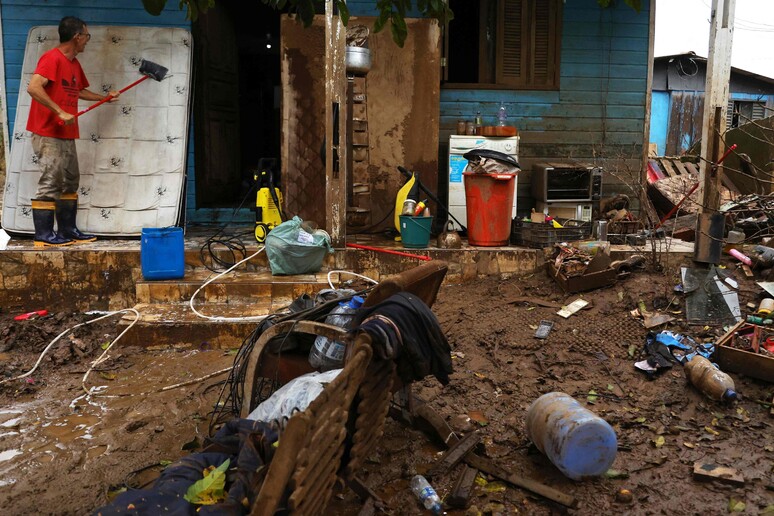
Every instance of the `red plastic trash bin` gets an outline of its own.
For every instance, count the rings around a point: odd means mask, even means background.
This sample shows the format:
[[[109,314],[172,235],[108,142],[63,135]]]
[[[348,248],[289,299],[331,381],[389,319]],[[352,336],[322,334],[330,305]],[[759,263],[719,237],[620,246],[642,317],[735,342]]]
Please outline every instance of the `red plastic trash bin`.
[[[476,246],[500,246],[507,245],[510,239],[513,201],[516,174],[495,174],[463,173],[466,201],[468,244]]]

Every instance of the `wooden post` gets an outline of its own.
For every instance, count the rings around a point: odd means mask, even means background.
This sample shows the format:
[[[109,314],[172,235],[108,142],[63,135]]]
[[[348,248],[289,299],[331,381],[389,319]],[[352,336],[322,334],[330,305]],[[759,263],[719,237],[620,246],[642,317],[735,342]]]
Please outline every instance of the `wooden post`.
[[[707,226],[707,219],[717,212],[720,204],[719,189],[721,173],[719,167],[713,166],[723,154],[723,147],[721,137],[726,131],[726,114],[729,96],[732,41],[736,0],[712,0],[710,37],[706,79],[701,144],[701,155],[699,181],[700,214],[698,218],[694,254],[694,261],[704,262],[707,256],[713,256],[719,253],[711,252],[710,248],[719,246],[723,242],[717,242],[707,234],[702,233],[700,229]]]
[[[705,212],[713,212],[719,209],[719,196],[720,172],[709,163],[716,163],[724,151],[720,137],[726,130],[726,114],[729,97],[729,89],[734,13],[736,0],[712,0],[711,26],[705,92],[701,146],[701,155],[704,159],[700,163],[700,211]]]
[[[346,30],[335,10],[336,2],[328,1],[325,5],[326,20],[325,25],[326,46],[325,55],[325,110],[326,160],[325,164],[326,176],[326,226],[331,237],[333,248],[343,248],[345,244],[346,218],[346,166],[348,162],[347,153],[346,112],[346,86],[345,63]]]

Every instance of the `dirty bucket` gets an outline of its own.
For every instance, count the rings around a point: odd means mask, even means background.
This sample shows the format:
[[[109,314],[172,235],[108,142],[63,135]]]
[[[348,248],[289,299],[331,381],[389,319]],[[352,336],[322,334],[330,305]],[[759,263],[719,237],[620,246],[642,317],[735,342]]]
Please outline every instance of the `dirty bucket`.
[[[418,217],[401,215],[400,219],[401,239],[404,247],[409,248],[426,248],[429,242],[433,217]]]
[[[463,175],[465,190],[468,238],[468,244],[476,246],[502,246],[507,245],[510,239],[512,216],[512,208],[515,191],[516,174],[494,174],[472,173],[464,172]]]
[[[184,256],[183,229],[179,227],[168,227],[164,228],[142,228],[141,235],[141,269],[144,280],[161,280],[182,278],[184,274]]]

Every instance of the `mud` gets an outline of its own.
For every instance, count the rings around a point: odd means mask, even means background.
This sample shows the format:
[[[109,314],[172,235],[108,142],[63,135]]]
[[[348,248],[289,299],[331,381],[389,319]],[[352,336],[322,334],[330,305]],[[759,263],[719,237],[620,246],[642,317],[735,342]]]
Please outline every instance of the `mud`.
[[[688,384],[679,365],[651,380],[634,368],[629,346],[641,349],[647,329],[629,313],[641,298],[649,309],[672,301],[677,322],[667,328],[696,337],[714,338],[723,329],[684,325],[684,300],[673,292],[677,275],[639,272],[611,287],[583,295],[592,305],[565,320],[556,314],[557,309],[523,301],[526,297],[563,306],[580,296],[564,294],[543,274],[504,281],[486,281],[443,287],[434,308],[453,348],[455,373],[446,388],[430,379],[414,385],[414,393],[431,404],[459,434],[480,430],[485,453],[512,474],[530,477],[576,497],[579,508],[569,510],[489,476],[480,477],[470,503],[486,514],[726,514],[731,500],[745,503],[745,513],[758,514],[774,503],[772,418],[768,404],[774,394],[773,385],[732,374],[741,400],[727,407],[705,398]],[[225,375],[159,393],[160,388],[207,375],[232,364],[232,353],[202,349],[160,352],[114,346],[111,359],[89,375],[87,386],[107,386],[96,396],[86,396],[80,381],[92,361],[122,329],[109,321],[83,327],[54,347],[30,378],[0,384],[0,511],[4,514],[85,514],[106,503],[111,492],[121,488],[138,488],[151,482],[166,463],[184,455],[207,435],[209,414],[215,404]],[[524,426],[525,412],[534,398],[551,391],[566,391],[609,422],[617,431],[619,451],[612,467],[619,476],[576,482],[567,479],[528,440]],[[427,472],[444,448],[425,434],[389,419],[382,442],[360,476],[388,505],[393,514],[422,514],[407,485],[413,474]],[[13,377],[31,368],[43,348],[63,330],[90,317],[55,314],[48,318],[17,322],[8,314],[0,314],[0,379]],[[746,479],[743,487],[693,479],[694,462],[707,462],[734,468]],[[357,514],[362,505],[351,491],[340,491],[329,507],[328,514]],[[738,271],[741,304],[758,303],[760,289]],[[442,497],[448,495],[461,471],[459,466],[431,480]],[[555,322],[546,341],[532,337],[541,319]],[[616,492],[628,488],[634,499],[629,503],[617,502]],[[466,515],[465,508],[447,512]]]

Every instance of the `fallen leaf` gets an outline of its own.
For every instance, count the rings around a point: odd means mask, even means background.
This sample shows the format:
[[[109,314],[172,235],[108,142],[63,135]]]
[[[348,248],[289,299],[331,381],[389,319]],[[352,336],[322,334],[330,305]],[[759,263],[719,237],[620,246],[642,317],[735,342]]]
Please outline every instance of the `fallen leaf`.
[[[729,501],[728,510],[730,512],[742,512],[746,509],[746,505],[744,502],[736,500],[732,497]]]
[[[485,426],[488,425],[488,421],[484,414],[480,411],[471,411],[468,415],[469,418],[481,426]]]
[[[639,423],[644,423],[646,422],[646,418],[644,417],[639,417],[635,419],[634,422]]]
[[[213,505],[225,500],[225,490],[226,472],[230,464],[230,459],[226,459],[221,465],[216,468],[210,467],[205,470],[203,478],[197,481],[189,487],[183,498],[192,504],[203,505]]]
[[[102,344],[101,347],[102,350],[106,350],[110,345],[110,342],[106,342]]]
[[[769,505],[758,514],[763,515],[770,515],[774,514],[774,505]]]
[[[487,378],[486,375],[476,372],[475,371],[474,376],[475,376],[480,379],[485,379]]]
[[[530,311],[535,310],[536,307],[532,306],[531,306],[527,308],[527,311]]]
[[[660,436],[653,441],[656,448],[659,448],[665,444],[665,438],[662,436]]]
[[[488,482],[484,489],[484,490],[489,493],[506,492],[506,486],[503,482],[499,481],[494,481],[492,482]]]
[[[99,374],[99,376],[106,380],[110,380],[110,381],[114,380],[118,376],[114,373],[110,373],[101,371],[97,374]]]
[[[629,478],[629,473],[625,471],[622,471],[613,469],[609,469],[605,474],[606,477],[610,479],[624,479]]]
[[[173,461],[165,459],[159,461],[159,465],[160,465],[164,467],[169,466]]]
[[[709,426],[705,426],[704,429],[709,433],[716,436],[721,434]]]
[[[613,386],[615,385],[609,384],[607,386],[607,390],[612,391],[613,391],[615,387]]]
[[[630,344],[630,345],[628,348],[628,352],[629,358],[634,358],[635,354],[636,355],[638,347],[634,344]]]
[[[537,330],[538,326],[539,325],[529,325],[529,328],[533,330]]]
[[[685,442],[682,444],[688,448],[694,449],[695,447],[696,446],[692,443],[689,442]]]
[[[766,445],[765,447],[764,445],[764,450],[770,452],[774,452],[774,445]]]
[[[589,390],[587,398],[590,403],[594,403],[598,399],[597,392],[593,390]]]

